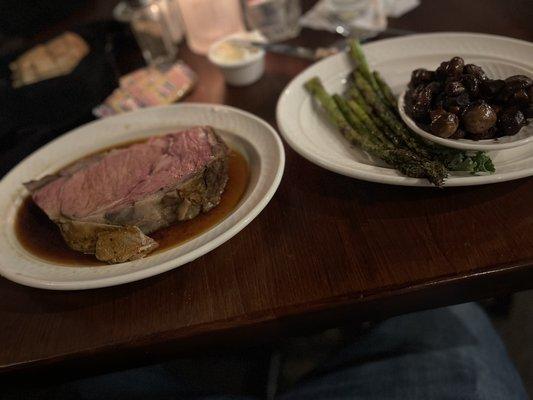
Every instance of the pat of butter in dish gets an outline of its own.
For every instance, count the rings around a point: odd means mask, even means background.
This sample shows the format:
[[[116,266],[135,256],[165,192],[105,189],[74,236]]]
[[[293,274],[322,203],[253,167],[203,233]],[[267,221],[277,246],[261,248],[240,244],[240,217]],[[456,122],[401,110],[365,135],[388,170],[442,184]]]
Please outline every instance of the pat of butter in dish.
[[[234,63],[244,61],[253,58],[259,51],[259,49],[248,44],[244,42],[240,42],[236,39],[232,40],[231,39],[217,44],[213,49],[211,54],[213,58],[220,63]]]
[[[266,42],[265,38],[257,31],[251,32],[241,32],[227,36],[214,43],[210,48],[208,52],[208,59],[219,68],[223,75],[227,84],[238,86],[244,86],[255,82],[263,75],[265,63],[264,61],[265,55],[264,49],[251,45],[250,42]]]

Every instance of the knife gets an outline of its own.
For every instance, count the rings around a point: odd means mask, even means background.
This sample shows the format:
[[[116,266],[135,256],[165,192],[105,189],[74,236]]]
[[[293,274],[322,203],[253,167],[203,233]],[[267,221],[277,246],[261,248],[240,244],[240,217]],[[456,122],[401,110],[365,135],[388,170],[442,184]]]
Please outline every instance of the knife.
[[[244,42],[252,46],[264,49],[266,51],[273,53],[296,57],[308,60],[315,61],[345,50],[347,43],[347,39],[341,39],[329,47],[321,47],[314,49],[307,47],[278,43],[270,43],[254,41],[245,41],[239,40],[240,43]],[[337,24],[336,31],[346,38],[357,36],[360,38],[360,42],[363,43],[373,38],[378,33],[393,36],[403,36],[417,33],[413,31],[395,28],[387,28],[378,32],[374,31],[366,30],[349,29],[346,25]]]
[[[261,48],[268,52],[290,56],[315,61],[333,54],[339,53],[340,49],[336,47],[311,49],[307,47],[276,43],[266,43],[253,41],[249,43],[256,47]]]

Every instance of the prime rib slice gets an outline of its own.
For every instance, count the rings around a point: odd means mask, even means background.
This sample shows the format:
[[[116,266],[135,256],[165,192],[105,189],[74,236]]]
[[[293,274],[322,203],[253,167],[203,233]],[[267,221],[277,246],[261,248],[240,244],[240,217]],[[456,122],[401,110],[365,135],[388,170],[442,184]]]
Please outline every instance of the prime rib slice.
[[[112,263],[127,261],[142,257],[157,247],[157,242],[145,235],[178,221],[194,218],[201,212],[206,212],[218,204],[227,182],[227,167],[228,147],[210,126],[199,126],[163,136],[150,138],[146,141],[85,158],[52,175],[25,184],[37,205],[58,225],[67,244],[75,250],[95,255],[98,259]]]

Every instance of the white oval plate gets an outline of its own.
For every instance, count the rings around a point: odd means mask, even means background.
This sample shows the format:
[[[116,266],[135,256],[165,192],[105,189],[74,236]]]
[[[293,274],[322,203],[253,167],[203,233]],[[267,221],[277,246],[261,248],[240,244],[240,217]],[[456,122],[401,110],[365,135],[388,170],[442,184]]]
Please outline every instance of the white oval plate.
[[[84,125],[56,139],[40,149],[21,162],[0,181],[0,274],[8,279],[25,285],[47,289],[66,290],[89,289],[116,285],[143,279],[176,268],[201,256],[217,247],[235,235],[254,219],[267,204],[277,189],[283,173],[285,158],[282,142],[274,129],[264,121],[249,113],[228,106],[195,104],[182,104],[163,107],[155,107],[109,118]],[[39,258],[26,251],[17,240],[14,229],[17,210],[27,193],[21,183],[56,171],[71,162],[98,150],[129,141],[174,131],[191,125],[210,125],[217,129],[228,145],[245,156],[250,167],[250,181],[247,190],[236,209],[222,221],[204,233],[189,241],[174,248],[154,254],[142,259],[120,264],[91,267],[61,266]]]
[[[329,93],[342,92],[348,75],[353,68],[347,54],[336,54],[313,65],[294,78],[284,90],[277,104],[277,120],[281,133],[292,148],[310,161],[334,172],[364,180],[389,184],[411,186],[432,186],[427,180],[407,177],[364,152],[349,145],[341,135],[333,128],[305,90],[303,84],[314,76],[320,77]],[[408,83],[412,70],[419,68],[435,68],[442,61],[457,55],[463,57],[467,63],[475,63],[487,68],[491,65],[511,65],[533,76],[533,43],[492,35],[461,33],[430,33],[377,41],[363,46],[371,67],[379,71],[397,94],[401,93]],[[533,175],[533,141],[519,147],[489,152],[496,168],[496,173],[473,176],[467,173],[451,173],[444,186],[462,186],[486,184],[516,179]],[[488,74],[498,76],[497,72],[487,70]]]

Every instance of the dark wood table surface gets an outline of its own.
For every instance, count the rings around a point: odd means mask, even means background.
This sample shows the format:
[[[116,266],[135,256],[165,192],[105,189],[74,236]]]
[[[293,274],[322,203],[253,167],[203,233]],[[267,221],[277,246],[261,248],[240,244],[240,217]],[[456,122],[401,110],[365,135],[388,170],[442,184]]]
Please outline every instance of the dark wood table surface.
[[[268,206],[247,228],[216,250],[180,268],[146,280],[117,287],[77,292],[54,292],[24,287],[0,278],[0,372],[27,371],[94,364],[109,365],[124,362],[149,362],[180,354],[197,354],[207,350],[269,342],[285,336],[315,331],[328,326],[379,318],[411,311],[488,297],[533,287],[533,178],[478,187],[438,189],[399,187],[364,182],[332,173],[308,162],[285,145],[287,159],[284,177],[276,194]],[[391,21],[392,26],[419,31],[452,30],[486,32],[533,40],[531,0],[493,1],[480,0],[435,2],[428,0],[406,16]],[[265,76],[256,84],[243,88],[227,87],[218,71],[203,57],[194,55],[182,44],[179,55],[199,74],[199,85],[185,101],[229,104],[256,114],[275,126],[275,108],[278,96],[287,83],[309,64],[305,61],[274,55],[267,55]],[[324,45],[336,39],[333,35],[305,30],[297,42],[309,45]],[[66,23],[56,27],[57,32],[68,27]]]

